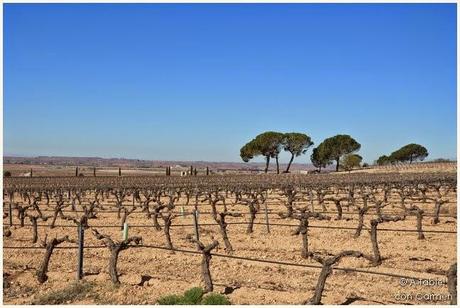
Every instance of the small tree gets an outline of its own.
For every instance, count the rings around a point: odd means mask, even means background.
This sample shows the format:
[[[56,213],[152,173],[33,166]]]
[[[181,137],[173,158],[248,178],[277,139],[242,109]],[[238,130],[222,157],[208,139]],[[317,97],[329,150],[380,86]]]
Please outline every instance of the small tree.
[[[305,154],[308,149],[313,143],[308,135],[305,134],[292,132],[293,133],[288,133],[284,134],[283,147],[284,151],[289,151],[291,154],[291,158],[284,173],[288,173],[291,165],[295,157]]]
[[[336,135],[336,136],[325,139],[318,147],[322,157],[329,160],[336,160],[336,171],[339,171],[340,159],[343,155],[350,154],[359,150],[361,146],[355,139],[348,135]]]
[[[250,142],[249,142],[243,146],[240,150],[240,155],[241,159],[245,162],[248,162],[256,156],[260,154],[256,148],[254,143],[253,140]]]
[[[312,163],[319,171],[320,173],[322,168],[325,168],[333,162],[325,155],[325,153],[321,150],[323,149],[318,147],[313,149],[312,153],[310,158]]]
[[[393,162],[393,158],[390,158],[390,157],[386,155],[384,155],[380,156],[376,161],[376,164],[380,166],[387,165]]]
[[[10,171],[4,171],[4,175],[3,173],[4,177],[11,177],[12,176]]]
[[[423,160],[428,156],[428,152],[426,148],[418,144],[416,144],[412,143],[405,146],[394,152],[390,155],[394,160],[402,162],[409,162],[410,164],[414,161],[419,160]]]
[[[345,156],[343,160],[342,166],[346,171],[350,171],[357,167],[359,167],[362,160],[362,158],[360,155],[356,154],[349,154]]]
[[[268,131],[260,134],[254,139],[245,145],[240,149],[240,156],[244,162],[247,162],[256,156],[261,155],[265,156],[266,162],[265,173],[269,172],[268,171],[269,163],[271,158],[275,158],[277,166],[277,173],[279,173],[279,169],[278,156],[281,150],[282,143],[284,138],[284,134],[278,132]]]

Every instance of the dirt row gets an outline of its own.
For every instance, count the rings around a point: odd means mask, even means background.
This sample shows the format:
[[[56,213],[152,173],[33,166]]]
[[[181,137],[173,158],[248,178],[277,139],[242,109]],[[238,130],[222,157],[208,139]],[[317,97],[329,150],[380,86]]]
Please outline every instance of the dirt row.
[[[84,262],[85,280],[93,283],[96,293],[105,294],[103,299],[90,297],[72,303],[152,304],[161,296],[173,293],[181,293],[188,288],[201,285],[200,256],[146,248],[131,248],[121,253],[118,262],[121,285],[117,288],[112,287],[107,272],[109,249],[85,249]],[[225,292],[233,304],[299,304],[312,297],[320,270],[216,257],[211,261],[211,271],[217,292]],[[456,261],[456,234],[425,233],[425,240],[417,240],[416,233],[379,231],[378,238],[381,253],[384,258],[382,266],[373,267],[365,260],[350,258],[343,260],[339,266],[426,278],[444,279],[449,266]],[[3,249],[4,277],[7,284],[4,293],[4,304],[31,304],[40,294],[61,289],[75,281],[77,261],[77,250],[57,249],[51,259],[47,283],[39,284],[35,277],[35,272],[43,258],[44,250],[21,250]],[[338,304],[350,302],[361,304],[389,304],[410,303],[447,304],[449,299],[437,297],[424,300],[424,294],[448,294],[446,286],[403,286],[398,278],[335,270],[328,279],[322,302],[326,304]],[[303,259],[300,254],[301,237],[290,235],[296,227],[272,226],[267,234],[263,210],[257,217],[254,233],[246,234],[246,225],[228,225],[228,231],[230,240],[235,250],[233,255],[266,260],[274,260],[303,264],[320,265],[311,259]],[[309,228],[309,249],[324,256],[334,255],[344,250],[358,250],[368,254],[372,253],[371,241],[367,230],[359,238],[353,239],[354,230]],[[129,236],[141,236],[145,245],[165,245],[163,231],[157,231],[153,227],[129,228]],[[4,238],[4,246],[31,246],[31,227],[12,227],[12,237]],[[172,244],[177,248],[195,250],[194,245],[185,239],[194,233],[193,227],[172,227]],[[358,218],[345,210],[343,220],[319,221],[311,220],[310,225],[355,228]],[[427,216],[424,221],[424,230],[456,231],[456,218],[441,217],[441,223],[433,226]],[[52,229],[41,227],[39,231],[39,238],[67,235],[76,240],[76,228],[57,228]],[[200,230],[201,241],[208,243],[215,239],[221,242],[218,226],[202,226]],[[90,225],[120,225],[115,213],[99,213],[97,220],[90,220]],[[380,227],[391,229],[415,229],[415,218],[411,217],[404,221],[385,223]],[[129,225],[151,225],[151,220],[140,214],[127,217]],[[120,228],[99,228],[98,231],[120,241],[122,235]],[[91,233],[87,231],[85,245],[102,245]],[[192,224],[192,217],[176,217],[173,224]],[[213,223],[211,215],[200,215],[199,223]],[[247,221],[247,217],[229,218],[228,222]],[[285,208],[280,204],[269,208],[274,211],[281,211]],[[233,206],[234,211],[248,211],[244,206]],[[295,220],[276,220],[276,222],[296,224]],[[201,205],[203,211],[211,211],[209,205]],[[225,254],[222,243],[216,252]],[[71,224],[58,219],[59,224]],[[370,216],[364,223],[369,225]],[[426,204],[427,210],[433,207]],[[146,282],[141,283],[143,275]]]

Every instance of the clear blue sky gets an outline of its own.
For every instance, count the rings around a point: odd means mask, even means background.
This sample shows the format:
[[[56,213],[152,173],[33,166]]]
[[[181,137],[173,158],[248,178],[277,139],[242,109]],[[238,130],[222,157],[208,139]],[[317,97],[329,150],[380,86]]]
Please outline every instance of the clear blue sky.
[[[360,153],[368,163],[410,142],[424,144],[430,152],[429,158],[456,158],[456,4],[272,4],[233,5],[135,4],[128,5],[78,4],[56,5],[4,4],[4,154],[122,157],[142,159],[240,161],[239,148],[256,135],[267,130],[304,132],[311,136],[316,146],[325,138],[341,133],[352,135],[362,146]],[[309,163],[310,151],[295,162]],[[283,155],[281,159],[286,163],[288,156]]]

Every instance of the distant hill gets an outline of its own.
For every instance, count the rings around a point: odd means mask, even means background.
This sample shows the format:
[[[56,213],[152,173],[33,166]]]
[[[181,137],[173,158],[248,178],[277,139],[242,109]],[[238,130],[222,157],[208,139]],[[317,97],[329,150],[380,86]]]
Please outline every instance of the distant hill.
[[[162,168],[168,166],[182,167],[186,168],[192,165],[197,168],[204,168],[208,167],[215,170],[219,169],[224,170],[263,170],[266,163],[261,163],[251,162],[247,163],[231,162],[218,162],[196,161],[180,161],[144,160],[121,158],[82,157],[70,157],[48,156],[27,157],[11,156],[4,156],[4,164],[46,165],[63,166],[83,166],[106,167],[142,168]],[[312,170],[316,168],[310,164],[305,164],[293,163],[290,170],[294,171],[301,170]],[[280,170],[285,170],[287,164],[280,164]],[[270,165],[271,169],[275,168],[274,160]]]

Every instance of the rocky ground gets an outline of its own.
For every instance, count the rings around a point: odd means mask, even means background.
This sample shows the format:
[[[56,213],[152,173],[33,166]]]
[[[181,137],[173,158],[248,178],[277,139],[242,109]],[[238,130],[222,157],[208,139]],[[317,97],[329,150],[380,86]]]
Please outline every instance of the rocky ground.
[[[178,294],[194,286],[202,286],[201,275],[201,256],[148,248],[131,248],[121,252],[118,263],[121,285],[116,287],[111,284],[107,270],[109,252],[107,248],[84,250],[84,280],[89,290],[63,303],[82,304],[154,304],[161,295]],[[215,292],[225,293],[233,304],[301,304],[313,295],[320,269],[306,268],[217,257],[211,259],[211,271],[215,286]],[[364,259],[345,258],[338,266],[432,279],[445,279],[445,273],[456,260],[456,234],[425,233],[426,240],[417,240],[417,233],[379,231],[378,238],[381,253],[384,258],[383,265],[373,267]],[[327,281],[322,300],[323,304],[340,304],[344,303],[365,304],[449,304],[447,285],[408,285],[399,278],[335,270]],[[48,275],[48,281],[43,284],[38,283],[35,273],[44,257],[44,250],[32,249],[3,249],[4,304],[24,304],[39,303],[44,295],[71,287],[76,279],[77,249],[56,249],[51,258]],[[253,234],[245,234],[246,225],[228,225],[229,237],[235,250],[233,255],[268,260],[273,260],[303,264],[320,265],[315,260],[301,258],[300,251],[302,243],[301,236],[290,235],[295,227],[275,226],[276,222],[296,224],[295,220],[282,220],[276,215],[270,215],[271,228],[268,234],[264,224],[256,225]],[[309,232],[309,249],[327,257],[345,250],[357,250],[372,255],[372,248],[369,233],[365,230],[357,240],[353,238],[354,230],[322,229],[313,226],[357,227],[357,216],[345,209],[343,220],[319,221],[311,220]],[[127,218],[130,225],[142,225],[146,227],[130,227],[129,236],[141,236],[145,245],[165,245],[164,232],[153,229],[151,220],[142,213],[135,212]],[[31,242],[32,235],[30,227],[11,227],[12,236],[3,238],[3,246],[40,246]],[[172,240],[175,247],[190,250],[197,248],[185,238],[194,231],[192,226],[172,227]],[[439,224],[433,225],[430,217],[424,217],[424,230],[456,231],[456,218],[442,217]],[[202,242],[210,243],[214,237],[220,242],[220,247],[213,252],[225,254],[218,226],[204,226],[199,228]],[[67,234],[75,240],[77,235],[76,227],[69,228],[59,227],[52,229],[41,227],[39,231],[41,240],[48,233],[48,239]],[[119,225],[120,221],[114,213],[99,213],[97,219],[90,221],[90,225]],[[415,217],[402,221],[385,223],[380,227],[391,229],[415,229]],[[120,228],[95,228],[100,232],[120,241],[122,234]],[[102,245],[99,241],[87,230],[85,245]],[[443,214],[455,213],[456,200],[453,194],[454,201],[444,206]],[[192,224],[192,217],[176,217],[172,224]],[[210,216],[202,213],[199,218],[200,223],[214,222]],[[228,222],[247,222],[247,217],[229,218]],[[269,210],[283,210],[283,205],[270,203]],[[257,222],[266,223],[262,210],[257,216]],[[440,295],[428,300],[420,297],[426,294]],[[433,211],[433,204],[425,204],[426,213]],[[243,205],[232,208],[237,211],[248,211]],[[57,224],[68,225],[72,223],[58,219]],[[209,205],[203,205],[202,211],[210,211]],[[334,206],[330,203],[327,210],[333,210]],[[367,226],[371,217],[366,217]]]

